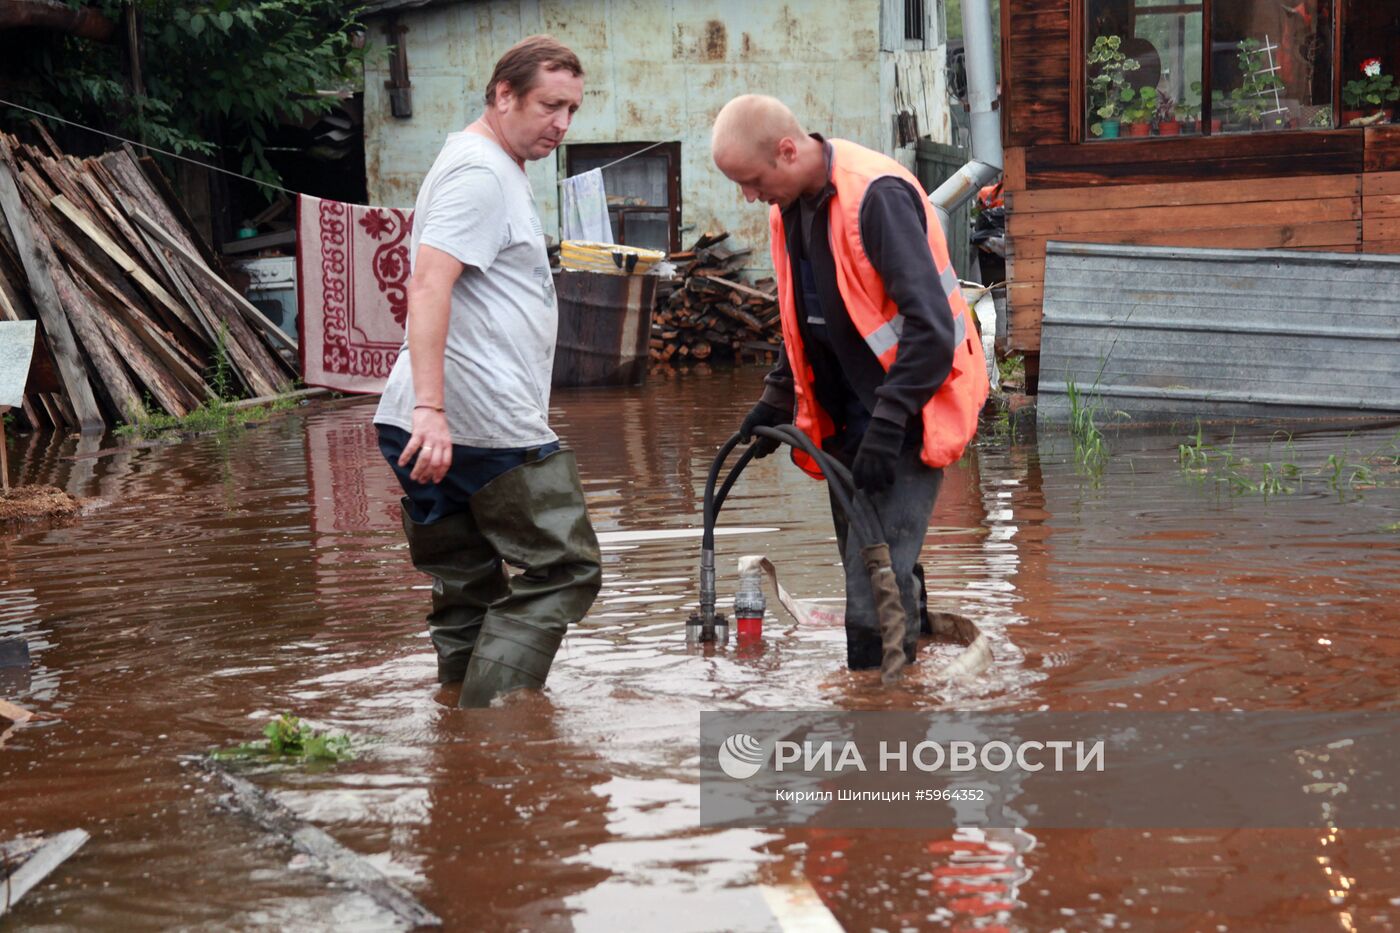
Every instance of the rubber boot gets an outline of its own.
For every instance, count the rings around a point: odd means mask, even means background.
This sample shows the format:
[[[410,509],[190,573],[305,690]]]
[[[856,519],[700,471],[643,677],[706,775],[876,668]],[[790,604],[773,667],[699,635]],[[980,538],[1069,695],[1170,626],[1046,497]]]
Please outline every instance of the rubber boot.
[[[517,689],[542,687],[567,627],[581,619],[590,608],[601,585],[600,551],[589,520],[572,450],[560,450],[541,459],[526,463],[499,476],[471,496],[470,505],[480,531],[503,560],[522,570],[510,578],[508,595],[489,606],[464,679],[459,707],[486,707],[494,697]]]
[[[438,682],[444,684],[462,681],[488,607],[509,593],[505,566],[478,528],[474,515],[469,510],[451,514],[432,524],[419,523],[410,518],[409,499],[401,501],[402,521],[414,567],[433,578],[432,609],[427,618],[430,636],[438,657]]]
[[[925,613],[920,611],[921,584],[915,571],[944,474],[921,463],[919,449],[902,451],[895,462],[894,482],[890,487],[867,498],[880,520],[908,626],[904,642],[906,663],[916,662],[918,639]],[[862,547],[873,542],[856,541],[838,501],[832,496],[832,512],[846,579],[845,631],[847,638],[847,666],[853,670],[883,667],[885,648],[870,575],[861,554]]]

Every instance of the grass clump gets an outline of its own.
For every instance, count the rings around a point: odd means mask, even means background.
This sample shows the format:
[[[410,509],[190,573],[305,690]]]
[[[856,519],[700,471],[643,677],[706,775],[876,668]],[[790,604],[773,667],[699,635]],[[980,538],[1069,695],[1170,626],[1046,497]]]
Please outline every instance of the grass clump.
[[[309,761],[341,761],[354,757],[351,739],[346,735],[317,732],[306,722],[288,713],[282,713],[263,729],[265,739],[211,752],[211,757],[219,760],[293,758]]]
[[[1236,454],[1234,436],[1223,447],[1205,441],[1202,427],[1198,421],[1196,435],[1178,447],[1181,468],[1224,485],[1235,495],[1254,494],[1268,496],[1298,493],[1309,483],[1324,484],[1341,496],[1382,485],[1382,475],[1400,461],[1400,434],[1385,448],[1367,457],[1346,447],[1329,455],[1323,463],[1314,469],[1305,469],[1296,462],[1297,453],[1291,435],[1281,432],[1274,439],[1282,436],[1285,440],[1280,461],[1274,462],[1272,440],[1268,458],[1259,462]]]
[[[1096,473],[1101,471],[1108,458],[1108,448],[1103,435],[1096,422],[1098,402],[1085,397],[1071,378],[1067,383],[1067,394],[1070,405],[1070,432],[1075,445],[1076,461],[1081,467]]]
[[[290,398],[280,397],[267,403],[249,407],[239,407],[222,398],[211,398],[186,415],[178,417],[161,412],[140,411],[134,414],[128,423],[117,428],[116,432],[119,436],[146,439],[157,439],[176,435],[180,436],[213,433],[231,433],[248,425],[263,422],[276,413],[295,407],[296,402]],[[288,393],[293,390],[289,387],[284,387]]]
[[[238,394],[228,350],[226,326],[221,325],[214,347],[213,361],[206,371],[206,380],[212,396],[183,417],[152,410],[149,396],[145,408],[129,414],[129,422],[116,428],[117,436],[156,439],[172,436],[214,433],[230,433],[252,423],[260,423],[278,412],[294,407],[294,401],[283,396],[265,404],[251,407],[234,405]],[[294,390],[290,384],[278,387],[282,396]]]

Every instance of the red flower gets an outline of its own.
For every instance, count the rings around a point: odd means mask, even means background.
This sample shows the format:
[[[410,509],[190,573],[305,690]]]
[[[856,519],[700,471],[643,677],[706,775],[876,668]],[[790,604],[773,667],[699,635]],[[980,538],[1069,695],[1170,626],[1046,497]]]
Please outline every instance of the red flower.
[[[1373,58],[1365,61],[1361,64],[1361,69],[1363,73],[1370,77],[1374,77],[1380,75],[1381,65],[1381,61],[1377,58]]]

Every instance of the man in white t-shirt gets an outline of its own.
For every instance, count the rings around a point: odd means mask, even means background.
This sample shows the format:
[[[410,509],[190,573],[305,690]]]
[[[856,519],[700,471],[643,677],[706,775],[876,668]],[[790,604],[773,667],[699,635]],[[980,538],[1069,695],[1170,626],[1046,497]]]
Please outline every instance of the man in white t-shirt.
[[[421,187],[414,211],[406,339],[375,414],[380,446],[404,489],[403,522],[414,565],[434,578],[432,611],[428,617],[441,683],[463,682],[459,706],[486,706],[493,697],[516,689],[542,686],[563,635],[590,608],[601,582],[600,559],[572,452],[561,448],[547,418],[558,309],[544,239],[524,164],[555,152],[582,100],[583,72],[576,54],[549,36],[532,36],[513,46],[497,63],[486,92],[484,114],[463,131],[450,135]]]

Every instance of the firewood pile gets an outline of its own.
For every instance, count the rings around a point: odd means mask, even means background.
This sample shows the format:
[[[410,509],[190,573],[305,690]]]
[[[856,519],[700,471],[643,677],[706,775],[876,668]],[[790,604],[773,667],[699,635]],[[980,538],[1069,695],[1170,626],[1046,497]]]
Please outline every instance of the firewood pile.
[[[36,123],[41,145],[32,147],[0,132],[0,320],[39,320],[39,338],[23,408],[24,417],[35,429],[94,430],[159,410],[180,417],[220,394],[262,397],[276,394],[295,378],[294,343],[222,279],[217,258],[197,233],[156,164],[127,148],[84,160],[66,155]]]
[[[775,363],[782,343],[775,283],[770,277],[749,284],[739,281],[739,274],[749,260],[752,249],[729,250],[723,245],[729,236],[728,232],[703,234],[689,250],[670,254],[668,258],[677,268],[677,278],[658,283],[656,304],[652,321],[650,356],[652,363],[673,366],[695,362],[738,362]]]

